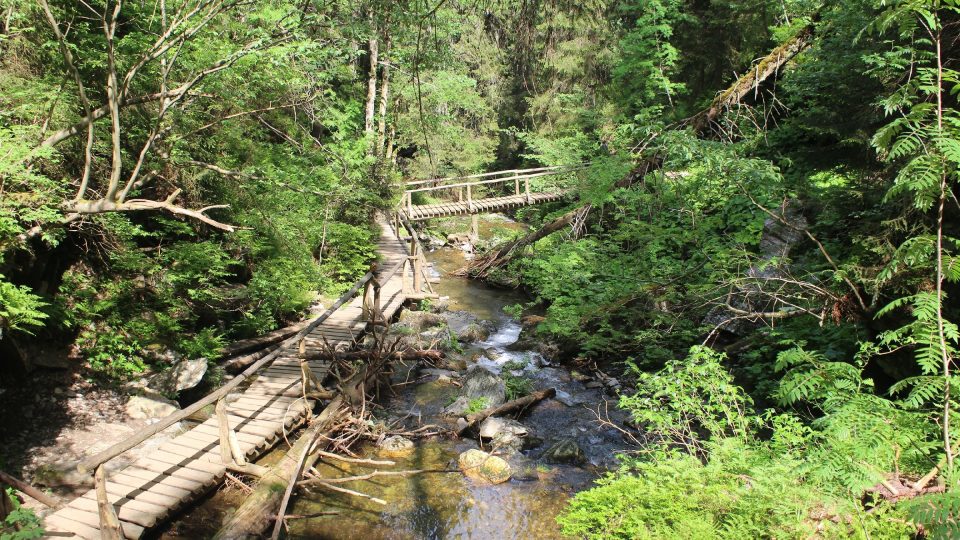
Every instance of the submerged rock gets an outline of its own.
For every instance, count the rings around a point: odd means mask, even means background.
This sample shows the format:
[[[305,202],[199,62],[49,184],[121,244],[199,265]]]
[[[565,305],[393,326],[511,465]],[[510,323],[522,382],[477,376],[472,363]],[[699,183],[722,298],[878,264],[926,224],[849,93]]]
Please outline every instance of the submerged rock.
[[[379,455],[386,457],[403,457],[412,453],[414,449],[414,444],[411,440],[398,435],[387,437],[379,446]]]
[[[585,456],[583,451],[573,439],[563,439],[547,449],[541,457],[548,462],[560,463],[579,464],[585,462]]]
[[[460,454],[458,461],[459,468],[468,477],[472,479],[497,484],[508,481],[512,474],[511,467],[505,460],[501,458],[476,449],[470,449]]]

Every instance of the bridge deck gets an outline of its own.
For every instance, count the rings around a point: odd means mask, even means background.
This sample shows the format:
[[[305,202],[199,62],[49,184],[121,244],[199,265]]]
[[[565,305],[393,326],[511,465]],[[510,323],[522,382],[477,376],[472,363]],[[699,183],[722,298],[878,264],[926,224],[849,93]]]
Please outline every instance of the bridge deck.
[[[409,208],[408,212],[410,220],[422,220],[448,216],[489,212],[495,212],[509,208],[556,201],[561,199],[565,193],[559,192],[531,192],[529,200],[525,194],[477,199],[470,202],[464,201],[454,201],[423,205],[413,205]]]
[[[126,468],[107,475],[107,492],[116,509],[126,538],[136,539],[223,481],[227,469],[221,463],[217,420],[215,416],[164,443],[149,455]],[[263,368],[247,388],[227,395],[229,420],[249,461],[255,460],[296,427],[304,422],[312,406],[299,399],[301,378],[297,348],[285,349],[268,367]],[[95,489],[90,491],[45,518],[45,527],[50,531],[74,533],[78,538],[101,539]],[[349,344],[362,333],[366,325],[362,316],[362,295],[335,312],[305,339],[306,348],[319,350],[324,344],[324,339],[332,345]],[[382,232],[378,247],[380,258],[378,277],[393,268],[407,257],[407,247],[387,224],[381,224]],[[393,275],[381,288],[382,311],[387,320],[394,315],[406,298],[402,291],[403,272]],[[325,361],[315,360],[308,363],[322,381],[331,365]]]

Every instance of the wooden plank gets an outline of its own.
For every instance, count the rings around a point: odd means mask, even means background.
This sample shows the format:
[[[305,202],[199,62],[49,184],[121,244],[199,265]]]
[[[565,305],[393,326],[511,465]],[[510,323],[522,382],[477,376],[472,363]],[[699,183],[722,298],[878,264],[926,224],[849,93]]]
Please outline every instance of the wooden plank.
[[[162,484],[187,491],[194,492],[207,488],[209,484],[182,477],[173,476],[133,466],[130,466],[115,474],[114,478],[127,477],[146,483],[144,485]]]
[[[145,528],[149,528],[153,526],[168,514],[168,510],[143,503],[139,503],[125,499],[117,499],[110,495],[109,499],[115,507],[122,526],[122,521],[130,522]],[[84,497],[81,497],[71,502],[68,506],[79,510],[92,512],[97,511],[97,500]],[[151,507],[158,509],[155,511],[150,510]]]
[[[65,507],[52,516],[48,516],[45,520],[47,524],[52,524],[62,530],[72,526],[85,531],[89,534],[91,530],[96,532],[94,538],[100,540],[99,521],[99,516],[96,514],[75,508]],[[125,538],[133,540],[141,537],[145,531],[144,527],[128,522],[121,521],[121,527]],[[78,531],[71,530],[67,531],[78,533]]]
[[[195,476],[199,481],[202,478],[209,482],[212,477],[216,477],[222,475],[225,471],[225,467],[201,460],[187,458],[163,451],[152,452],[149,458],[144,458],[134,464],[138,466],[161,472],[172,471],[178,472],[182,470],[190,470],[200,473]]]
[[[127,487],[145,490],[183,499],[192,497],[194,493],[194,489],[186,489],[170,482],[158,481],[154,481],[120,473],[111,476],[108,480]],[[166,479],[172,478],[164,476]],[[198,485],[197,487],[203,487]]]
[[[98,526],[96,528],[88,524],[69,519],[62,514],[66,513],[67,508],[63,508],[56,513],[48,516],[43,520],[48,528],[53,531],[74,533],[74,538],[78,538],[86,540],[100,540],[102,536]],[[75,512],[82,512],[79,509]]]
[[[252,442],[253,444],[257,444],[261,441],[266,444],[273,440],[276,436],[266,437],[259,435],[241,431],[236,431],[239,440],[242,442],[246,440]],[[211,434],[219,436],[218,429],[216,426],[206,425],[201,425],[191,430],[203,434]]]
[[[115,496],[119,499],[123,499],[155,505],[158,509],[165,508],[168,512],[173,509],[177,508],[186,502],[185,497],[174,496],[162,493],[158,491],[150,491],[123,485],[109,480],[106,482],[107,492],[111,499]],[[96,496],[95,492],[91,491],[81,497],[96,500]]]

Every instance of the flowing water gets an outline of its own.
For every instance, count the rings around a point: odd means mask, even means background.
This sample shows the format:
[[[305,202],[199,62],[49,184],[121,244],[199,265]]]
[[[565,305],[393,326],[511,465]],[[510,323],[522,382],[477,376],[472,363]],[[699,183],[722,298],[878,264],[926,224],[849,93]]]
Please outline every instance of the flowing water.
[[[464,252],[445,247],[429,255],[435,274],[444,278],[435,286],[439,295],[449,298],[449,311],[443,314],[452,329],[477,320],[488,321],[497,327],[486,340],[470,345],[459,355],[466,365],[479,364],[498,374],[507,367],[512,375],[531,379],[534,390],[556,387],[558,397],[541,402],[520,419],[536,441],[532,448],[508,458],[514,473],[510,481],[497,485],[481,485],[456,472],[458,454],[480,445],[472,438],[457,440],[437,438],[416,441],[414,451],[408,457],[392,458],[397,464],[382,470],[437,470],[405,477],[380,477],[342,485],[387,502],[383,505],[368,499],[315,489],[298,497],[288,510],[290,538],[351,539],[463,538],[478,539],[543,539],[562,538],[556,519],[573,493],[589,487],[594,479],[616,465],[615,454],[627,448],[617,430],[598,421],[598,411],[622,421],[614,406],[615,400],[600,389],[588,389],[567,371],[535,352],[515,346],[522,328],[502,310],[506,306],[529,301],[521,294],[448,275],[464,264]],[[416,383],[405,385],[396,395],[386,400],[376,415],[389,421],[401,421],[409,427],[449,422],[439,412],[452,401],[459,388],[434,377],[424,377]],[[231,489],[217,494],[168,529],[164,538],[200,538],[213,533],[229,507],[235,507],[242,495]],[[583,451],[585,459],[580,465],[551,463],[540,458],[546,449],[560,440],[574,440]],[[316,467],[324,477],[336,478],[370,473],[371,469],[360,465],[324,461]],[[379,458],[373,445],[359,449],[363,457]],[[394,378],[416,380],[419,373],[399,371]]]

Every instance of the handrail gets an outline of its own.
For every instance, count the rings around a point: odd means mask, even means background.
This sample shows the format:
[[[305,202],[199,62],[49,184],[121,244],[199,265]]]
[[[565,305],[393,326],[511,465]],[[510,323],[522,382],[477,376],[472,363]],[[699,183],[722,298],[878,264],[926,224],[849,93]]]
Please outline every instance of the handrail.
[[[480,180],[472,182],[467,182],[455,184],[450,184],[411,189],[404,190],[406,193],[410,193],[434,191],[455,188],[511,182],[519,180],[525,180],[545,176],[552,176],[560,173],[550,171],[546,172],[536,173],[527,175],[513,176],[488,180]]]
[[[276,359],[287,348],[299,342],[357,294],[366,283],[375,277],[373,272],[368,272],[335,302],[331,307],[292,337],[282,342],[276,349],[253,364],[226,384],[187,407],[160,420],[156,423],[94,455],[84,459],[77,466],[77,470],[83,474],[87,474],[111,459],[134,447],[173,424],[183,420],[211,404],[224,397],[267,364]],[[401,263],[391,270],[390,276],[396,273],[403,263]]]
[[[476,174],[463,176],[458,176],[411,181],[404,184],[407,186],[418,185],[430,183],[441,182],[452,180],[462,180],[474,178],[480,178],[488,176],[526,173],[530,173],[544,171],[560,169],[569,169],[574,170],[584,165],[578,165],[576,166],[553,166],[523,169],[513,169],[490,172]]]

